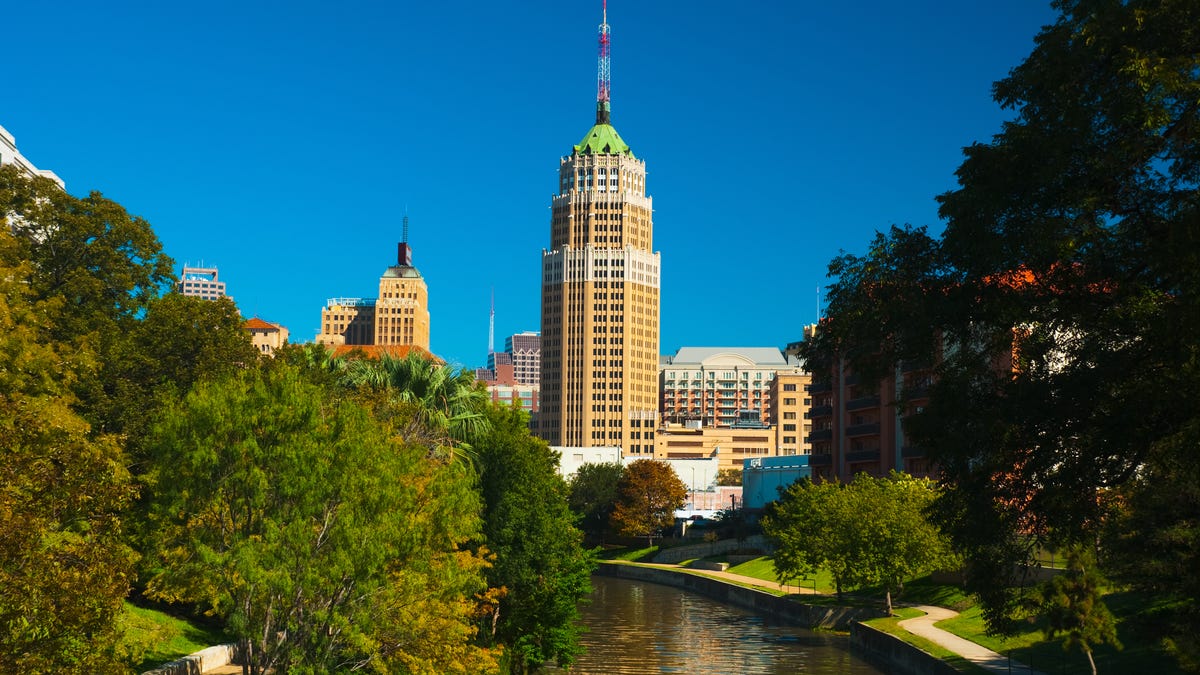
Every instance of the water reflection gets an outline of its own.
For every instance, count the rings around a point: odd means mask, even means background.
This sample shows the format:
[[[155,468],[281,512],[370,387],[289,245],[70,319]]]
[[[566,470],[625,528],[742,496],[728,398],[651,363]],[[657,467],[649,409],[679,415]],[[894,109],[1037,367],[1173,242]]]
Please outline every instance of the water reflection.
[[[781,625],[709,599],[666,586],[606,577],[594,577],[592,602],[582,608],[583,622],[588,628],[582,639],[588,651],[569,672],[583,675],[642,674],[649,673],[726,674],[737,673],[769,675],[803,673],[848,673],[854,675],[884,672],[849,652],[848,639],[786,625]]]

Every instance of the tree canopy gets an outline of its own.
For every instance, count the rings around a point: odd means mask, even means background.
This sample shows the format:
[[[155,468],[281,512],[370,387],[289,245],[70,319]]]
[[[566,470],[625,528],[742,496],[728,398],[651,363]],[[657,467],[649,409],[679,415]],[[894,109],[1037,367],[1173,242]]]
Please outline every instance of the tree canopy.
[[[967,557],[967,586],[980,596],[990,627],[1003,631],[1020,609],[1018,586],[1023,565],[1039,547],[1067,549],[1096,539],[1113,503],[1136,510],[1180,489],[1182,502],[1172,514],[1144,513],[1162,528],[1183,527],[1198,509],[1189,482],[1199,437],[1195,401],[1200,392],[1200,145],[1200,5],[1190,0],[1058,0],[1059,17],[1038,35],[1033,53],[994,86],[994,98],[1014,115],[990,142],[970,145],[957,172],[958,188],[938,197],[946,230],[937,238],[922,228],[898,227],[878,236],[864,256],[845,255],[832,263],[828,319],[806,349],[814,369],[830,366],[840,355],[862,376],[881,375],[905,361],[933,366],[935,377],[926,406],[906,422],[905,433],[936,463],[949,486],[935,504],[935,516]],[[1166,590],[1178,609],[1172,638],[1180,649],[1199,655],[1200,599],[1194,586]],[[1128,581],[1157,567],[1148,551],[1113,545],[1107,563],[1129,572]],[[1160,542],[1180,564],[1200,565],[1192,527],[1187,540]]]
[[[646,536],[649,545],[653,545],[653,538],[662,530],[674,525],[674,513],[686,503],[688,493],[686,485],[681,481],[670,466],[664,462],[648,459],[639,459],[627,464],[618,485],[618,497],[611,519],[621,534],[628,536]]]
[[[796,578],[823,568],[831,573],[839,598],[844,589],[881,584],[885,589],[889,614],[891,610],[891,593],[906,581],[954,563],[949,543],[923,513],[938,495],[933,481],[893,472],[888,478],[876,478],[862,472],[850,483],[800,481],[787,488],[762,521],[763,531],[776,542],[775,565],[782,578]]]
[[[153,551],[160,568],[147,588],[150,595],[166,600],[202,603],[224,618],[239,641],[252,672],[313,672],[389,664],[412,671],[471,672],[495,668],[488,653],[473,647],[472,594],[484,590],[483,561],[463,548],[479,535],[478,500],[467,469],[459,464],[427,461],[425,448],[399,445],[356,404],[332,402],[290,368],[281,366],[199,383],[185,399],[169,408],[148,441],[154,468],[144,478],[152,494]]]
[[[604,533],[610,529],[610,517],[614,510],[618,494],[618,486],[624,470],[621,464],[617,462],[583,464],[570,479],[568,501],[571,508],[578,516],[581,528],[595,541],[603,541]]]

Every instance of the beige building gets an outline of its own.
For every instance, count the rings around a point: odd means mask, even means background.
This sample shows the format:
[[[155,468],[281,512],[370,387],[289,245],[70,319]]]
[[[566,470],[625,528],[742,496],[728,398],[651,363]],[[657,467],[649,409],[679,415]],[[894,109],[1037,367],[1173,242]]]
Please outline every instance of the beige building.
[[[61,188],[65,188],[64,182],[52,171],[39,169],[18,150],[15,139],[4,127],[0,126],[0,165],[12,164],[19,167],[30,176],[38,176],[47,178],[53,181]]]
[[[655,441],[655,458],[667,460],[717,457],[719,470],[733,469],[740,472],[746,459],[776,456],[776,430],[765,426],[742,428],[697,427],[694,423],[688,426],[671,424],[659,429]]]
[[[768,406],[775,425],[777,455],[806,455],[811,453],[811,446],[808,437],[812,429],[812,424],[809,413],[812,406],[812,400],[808,390],[812,379],[811,374],[797,366],[789,371],[778,371],[769,385]]]
[[[398,244],[397,264],[388,268],[380,278],[378,298],[333,298],[328,300],[321,314],[321,330],[316,339],[317,344],[336,346],[348,345],[415,346],[430,353],[430,315],[428,307],[428,290],[424,278],[412,264],[412,249],[407,243],[408,216],[404,220],[404,241]]]
[[[281,325],[271,323],[255,317],[245,321],[245,327],[250,333],[252,344],[262,355],[273,356],[275,352],[287,343],[289,333],[287,328]]]
[[[537,433],[552,445],[578,447],[619,446],[627,457],[653,456],[657,423],[660,292],[660,255],[652,250],[652,199],[646,195],[646,168],[610,124],[609,101],[602,97],[597,104],[596,123],[560,163],[558,192],[552,199],[550,249],[542,252],[541,397]]]

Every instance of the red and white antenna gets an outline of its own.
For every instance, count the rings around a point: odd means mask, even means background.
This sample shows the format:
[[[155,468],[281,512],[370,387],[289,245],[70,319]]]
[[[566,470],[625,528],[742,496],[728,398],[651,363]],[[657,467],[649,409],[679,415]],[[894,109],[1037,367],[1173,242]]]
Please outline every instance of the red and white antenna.
[[[597,124],[610,124],[610,95],[611,91],[610,70],[610,51],[611,45],[610,28],[607,22],[607,0],[603,0],[603,18],[599,30],[598,82],[597,97]]]
[[[494,289],[493,287],[491,297],[491,307],[489,319],[488,355],[494,354],[494,328],[495,314],[494,293]]]

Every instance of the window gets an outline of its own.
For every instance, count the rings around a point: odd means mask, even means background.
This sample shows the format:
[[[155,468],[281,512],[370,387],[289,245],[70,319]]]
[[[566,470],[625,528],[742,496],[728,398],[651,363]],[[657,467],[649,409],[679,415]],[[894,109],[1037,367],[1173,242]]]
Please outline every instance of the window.
[[[796,412],[791,411],[783,413],[783,419],[788,420],[792,420],[796,419]]]
[[[783,401],[784,405],[789,405],[787,406],[795,405],[796,403],[796,399],[794,398],[784,398]]]
[[[782,429],[786,432],[796,432],[796,424],[792,423],[793,424],[784,424]]]
[[[786,383],[782,386],[784,391],[796,391],[798,386],[794,383]]]

